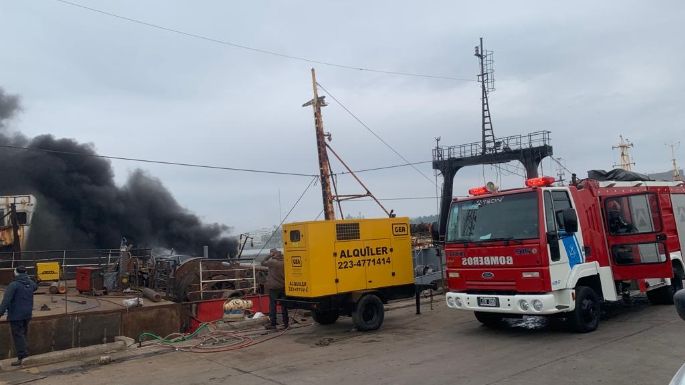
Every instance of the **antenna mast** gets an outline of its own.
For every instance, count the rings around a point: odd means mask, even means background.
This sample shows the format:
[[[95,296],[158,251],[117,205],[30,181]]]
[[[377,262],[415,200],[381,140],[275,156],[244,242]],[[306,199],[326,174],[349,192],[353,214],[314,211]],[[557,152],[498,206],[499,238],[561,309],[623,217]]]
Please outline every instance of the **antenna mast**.
[[[681,142],[677,142],[675,143],[667,144],[671,149],[672,156],[673,174],[673,180],[676,181],[683,181],[683,177],[680,173],[680,170],[677,165],[676,161],[675,152],[675,148],[679,146]]]
[[[565,174],[564,167],[562,162],[563,158],[557,158],[557,166],[556,170],[557,176],[557,182],[559,182],[559,185],[564,186],[565,178]]]
[[[484,50],[483,45],[483,38],[481,37],[479,46],[475,46],[475,56],[479,58],[480,72],[478,76],[478,80],[481,84],[482,96],[481,95],[482,107],[482,147],[481,154],[486,154],[487,151],[496,152],[497,150],[491,119],[488,97],[489,93],[495,90],[494,84],[493,51]]]
[[[620,153],[619,164],[614,164],[613,167],[618,167],[627,171],[631,171],[635,164],[632,160],[629,150],[633,145],[628,139],[624,139],[622,135],[620,135],[620,143],[616,146],[612,146],[612,149],[619,149]]]

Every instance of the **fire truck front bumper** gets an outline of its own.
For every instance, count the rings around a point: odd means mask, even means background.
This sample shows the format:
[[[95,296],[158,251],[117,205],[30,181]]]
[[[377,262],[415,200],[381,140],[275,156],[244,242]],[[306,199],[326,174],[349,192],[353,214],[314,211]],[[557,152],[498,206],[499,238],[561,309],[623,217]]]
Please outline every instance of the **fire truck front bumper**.
[[[507,295],[485,294],[472,294],[457,292],[448,292],[446,295],[446,302],[448,307],[453,309],[475,311],[522,315],[546,315],[572,311],[575,307],[575,302],[573,298],[574,290],[568,289],[541,294],[525,294]]]

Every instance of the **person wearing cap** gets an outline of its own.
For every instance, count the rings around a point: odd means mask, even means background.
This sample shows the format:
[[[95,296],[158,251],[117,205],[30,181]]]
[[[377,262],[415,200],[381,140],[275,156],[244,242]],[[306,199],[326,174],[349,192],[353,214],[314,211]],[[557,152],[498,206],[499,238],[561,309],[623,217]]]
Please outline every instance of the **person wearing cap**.
[[[283,254],[278,250],[274,248],[270,250],[269,256],[262,261],[261,265],[268,267],[268,273],[265,284],[265,289],[267,289],[269,294],[269,310],[270,324],[266,326],[269,329],[276,329],[277,325],[277,302],[285,297],[284,272],[284,267]],[[287,307],[281,303],[281,309],[284,329],[289,327],[289,319]]]
[[[15,280],[9,284],[4,293],[4,297],[0,305],[0,316],[3,316],[7,311],[17,357],[17,361],[11,363],[12,366],[18,366],[22,364],[23,359],[28,356],[27,345],[26,341],[29,323],[32,317],[33,303],[33,293],[37,288],[37,284],[29,278],[26,272],[26,267],[19,266],[14,269]]]

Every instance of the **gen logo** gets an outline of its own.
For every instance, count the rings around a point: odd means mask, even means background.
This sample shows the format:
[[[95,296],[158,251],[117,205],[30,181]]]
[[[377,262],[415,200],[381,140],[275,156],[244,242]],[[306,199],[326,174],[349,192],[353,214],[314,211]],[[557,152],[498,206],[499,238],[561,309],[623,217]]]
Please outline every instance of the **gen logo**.
[[[408,224],[404,223],[393,223],[392,226],[392,234],[396,236],[405,235],[409,235],[409,228]]]
[[[291,260],[291,263],[292,267],[302,267],[302,263],[301,258],[300,256],[293,256]]]

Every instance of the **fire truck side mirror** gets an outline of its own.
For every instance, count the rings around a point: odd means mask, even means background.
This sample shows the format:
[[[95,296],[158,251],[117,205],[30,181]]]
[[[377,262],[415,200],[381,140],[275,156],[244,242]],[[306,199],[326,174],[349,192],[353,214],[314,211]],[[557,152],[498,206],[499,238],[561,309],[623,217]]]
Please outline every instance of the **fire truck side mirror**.
[[[685,320],[685,290],[680,290],[674,294],[674,302],[677,312],[681,319]]]
[[[432,239],[434,242],[438,242],[440,234],[439,233],[439,223],[437,222],[432,222],[431,227],[431,235]]]
[[[563,223],[564,229],[566,233],[574,233],[578,231],[578,220],[576,212],[573,208],[563,209],[562,213]]]

